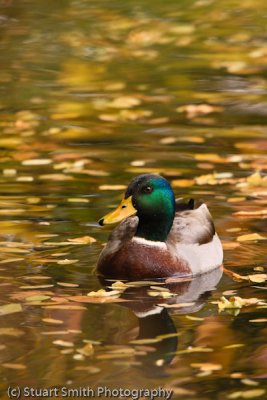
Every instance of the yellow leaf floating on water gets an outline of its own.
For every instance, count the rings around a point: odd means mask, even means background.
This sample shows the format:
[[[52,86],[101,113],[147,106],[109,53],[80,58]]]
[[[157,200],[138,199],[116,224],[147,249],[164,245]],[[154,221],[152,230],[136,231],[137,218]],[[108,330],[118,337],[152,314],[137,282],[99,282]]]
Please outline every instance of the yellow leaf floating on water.
[[[135,97],[126,96],[123,96],[116,98],[106,105],[110,106],[108,107],[123,109],[127,108],[131,108],[140,104],[141,103],[140,99],[135,98]]]
[[[257,216],[263,216],[267,215],[267,210],[265,209],[263,210],[257,210],[253,211],[255,210],[240,211],[233,213],[233,215],[240,216],[252,216],[250,217]]]
[[[205,161],[219,163],[226,163],[227,161],[227,159],[222,157],[219,155],[215,153],[201,153],[199,154],[195,154],[194,157],[196,160],[201,161]]]
[[[48,324],[56,325],[60,325],[64,323],[64,321],[62,320],[51,318],[42,318],[42,321]]]
[[[52,163],[52,160],[50,159],[31,159],[27,160],[24,160],[22,161],[22,165],[27,166],[38,166],[47,165]]]
[[[191,366],[197,368],[199,368],[203,371],[215,371],[220,370],[222,369],[222,365],[218,364],[208,363],[192,363]]]
[[[258,171],[249,176],[246,180],[249,185],[256,186],[267,186],[267,176],[262,176]]]
[[[19,329],[10,327],[11,328],[6,327],[8,328],[0,328],[0,336],[4,336],[19,337],[24,335],[25,333],[25,332]]]
[[[63,347],[72,347],[74,346],[73,342],[66,341],[60,340],[56,340],[52,342],[54,343],[53,344]]]
[[[88,357],[89,356],[91,356],[94,352],[94,348],[92,344],[91,343],[87,343],[84,347],[77,349],[77,351],[78,353]]]
[[[34,301],[41,302],[47,300],[51,299],[50,298],[50,296],[42,295],[33,295],[35,296],[30,296],[25,298],[26,301],[33,302],[31,301],[36,302]]]
[[[89,292],[87,295],[87,296],[92,297],[105,297],[116,296],[120,294],[122,292],[119,290],[106,291],[103,289],[99,289],[101,290]]]
[[[199,176],[195,178],[195,182],[199,185],[207,185],[205,184],[211,185],[224,184],[229,183],[233,183],[233,177],[232,179],[233,174],[229,172],[225,172],[223,173],[218,173],[206,174]]]
[[[261,283],[266,281],[267,279],[267,274],[251,274],[244,276],[224,268],[224,272],[235,280],[240,281],[244,280],[249,281],[256,283]],[[258,268],[260,268],[259,266]]]
[[[187,349],[181,350],[176,352],[176,354],[180,354],[195,353],[202,353],[211,352],[215,351],[211,348],[198,346],[194,347],[189,346]]]
[[[125,302],[128,300],[122,299],[120,298],[115,295],[109,296],[98,296],[94,295],[88,296],[79,295],[75,296],[72,296],[68,297],[68,300],[80,303],[97,303],[95,304],[104,303],[110,303]]]
[[[70,288],[74,288],[79,287],[79,284],[70,283],[64,282],[57,282],[57,285],[63,287]]]
[[[267,240],[267,238],[260,235],[261,234],[255,233],[250,233],[252,234],[248,234],[242,235],[237,237],[237,241],[241,242],[246,241],[252,241],[263,240]]]
[[[12,303],[8,304],[0,306],[0,316],[6,315],[14,313],[21,312],[22,310],[21,304],[17,303]]]
[[[91,244],[97,241],[96,240],[96,239],[90,236],[85,236],[81,237],[73,238],[66,239],[70,242],[74,244]]]
[[[257,304],[261,301],[260,300],[256,298],[252,298],[246,299],[236,296],[231,297],[228,299],[223,296],[222,296],[219,301],[212,302],[212,304],[217,304],[220,312],[226,309],[240,309],[244,306],[249,306]]]
[[[99,188],[101,190],[125,190],[127,186],[125,185],[100,185]]]
[[[229,399],[236,399],[241,398],[246,399],[250,399],[262,396],[266,393],[266,390],[264,389],[253,389],[251,390],[241,391],[237,391],[232,393],[229,395],[228,396]]]
[[[252,275],[248,275],[249,280],[252,282],[257,283],[261,283],[266,281],[267,279],[267,274],[250,274]]]
[[[41,175],[40,174],[39,179],[43,180],[54,181],[59,181],[59,182],[63,181],[67,181],[74,180],[74,177],[70,176],[71,175],[58,174],[54,174],[50,173],[52,174],[47,174]]]
[[[195,181],[192,179],[176,179],[171,182],[171,183],[173,187],[190,187],[194,185]]]
[[[211,104],[190,104],[188,105],[182,106],[177,108],[176,111],[180,113],[184,113],[186,114],[188,118],[193,118],[197,116],[205,115],[217,112],[221,112],[223,110],[222,107],[210,105]]]
[[[76,259],[71,259],[73,260],[69,259],[63,259],[65,260],[61,260],[57,261],[57,264],[62,265],[68,265],[76,263],[80,260]]]

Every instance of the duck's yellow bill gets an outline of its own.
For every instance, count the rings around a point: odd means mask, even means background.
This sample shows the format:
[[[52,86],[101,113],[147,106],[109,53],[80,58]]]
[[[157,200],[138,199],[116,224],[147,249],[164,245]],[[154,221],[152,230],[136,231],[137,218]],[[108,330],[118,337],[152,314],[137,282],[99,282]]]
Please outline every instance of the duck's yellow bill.
[[[137,211],[134,207],[132,203],[132,196],[129,196],[127,199],[123,199],[118,207],[113,211],[104,216],[103,218],[98,221],[100,225],[116,224],[116,223],[120,222],[130,216],[134,215]]]

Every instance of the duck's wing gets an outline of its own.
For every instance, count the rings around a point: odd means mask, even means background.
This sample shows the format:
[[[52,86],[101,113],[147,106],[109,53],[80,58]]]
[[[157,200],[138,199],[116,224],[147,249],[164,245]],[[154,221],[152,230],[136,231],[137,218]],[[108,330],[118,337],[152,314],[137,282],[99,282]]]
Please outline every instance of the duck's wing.
[[[188,244],[204,244],[212,241],[215,234],[215,230],[211,215],[206,205],[202,204],[194,209],[194,202],[195,201],[191,200],[187,203],[177,202],[176,212],[172,228],[168,236],[168,242],[175,244],[175,243]]]

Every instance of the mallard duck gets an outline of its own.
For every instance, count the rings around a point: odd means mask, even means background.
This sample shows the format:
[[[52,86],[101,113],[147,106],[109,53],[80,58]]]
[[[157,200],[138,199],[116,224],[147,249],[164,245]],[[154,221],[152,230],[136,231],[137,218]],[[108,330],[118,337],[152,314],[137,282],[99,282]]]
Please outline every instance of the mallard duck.
[[[107,278],[133,280],[193,276],[205,273],[222,265],[223,259],[223,252],[221,242],[215,231],[213,222],[207,206],[203,204],[196,206],[193,198],[186,202],[175,200],[173,191],[168,181],[159,175],[153,174],[144,174],[138,176],[131,181],[118,208],[103,217],[99,222],[100,226],[121,222],[110,235],[108,242],[102,251],[99,258],[97,268],[98,273]]]

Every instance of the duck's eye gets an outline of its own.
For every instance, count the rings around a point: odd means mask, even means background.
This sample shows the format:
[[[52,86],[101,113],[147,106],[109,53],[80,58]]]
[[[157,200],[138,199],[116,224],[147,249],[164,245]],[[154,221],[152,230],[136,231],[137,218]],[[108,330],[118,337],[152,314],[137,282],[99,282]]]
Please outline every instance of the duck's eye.
[[[153,190],[154,189],[150,186],[145,186],[142,191],[142,192],[146,194],[150,194]]]
[[[126,205],[122,205],[121,207],[122,209],[126,208]]]

